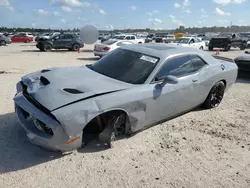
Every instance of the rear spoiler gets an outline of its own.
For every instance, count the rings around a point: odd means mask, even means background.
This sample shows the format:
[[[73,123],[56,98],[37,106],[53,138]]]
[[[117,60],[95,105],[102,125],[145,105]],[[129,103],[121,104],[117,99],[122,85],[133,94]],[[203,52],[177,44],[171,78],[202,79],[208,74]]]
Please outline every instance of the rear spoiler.
[[[216,55],[212,55],[215,59],[222,60],[230,62],[234,62],[234,59],[233,58],[229,58]]]

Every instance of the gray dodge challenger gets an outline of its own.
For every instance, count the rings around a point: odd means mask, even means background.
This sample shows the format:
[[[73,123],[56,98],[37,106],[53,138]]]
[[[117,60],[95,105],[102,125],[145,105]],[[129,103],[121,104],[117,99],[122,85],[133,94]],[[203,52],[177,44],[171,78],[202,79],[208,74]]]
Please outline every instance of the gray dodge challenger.
[[[208,109],[217,107],[221,102],[225,92],[237,80],[238,68],[235,63],[217,59],[206,52],[193,48],[177,46],[170,44],[150,44],[134,44],[122,46],[91,65],[72,67],[62,67],[45,69],[23,76],[16,86],[17,92],[14,98],[15,111],[22,126],[26,131],[28,138],[32,143],[48,149],[64,152],[80,148],[84,146],[91,141],[97,139],[109,146],[122,135],[130,135],[162,122],[178,116],[200,106]]]

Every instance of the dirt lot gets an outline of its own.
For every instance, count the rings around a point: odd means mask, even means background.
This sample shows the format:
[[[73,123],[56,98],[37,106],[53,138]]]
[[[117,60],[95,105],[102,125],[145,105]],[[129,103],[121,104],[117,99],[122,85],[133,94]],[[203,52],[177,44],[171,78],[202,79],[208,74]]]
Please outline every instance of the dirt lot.
[[[13,98],[15,91],[15,84],[23,75],[46,67],[80,65],[96,61],[91,51],[94,46],[86,46],[80,53],[64,51],[46,52],[40,53],[33,44],[14,44],[0,48],[0,69],[7,72],[0,75],[1,90],[0,95],[0,144],[1,148],[0,155],[0,188],[10,187],[14,188],[25,187],[29,188],[80,187],[110,187],[133,187],[137,188],[179,187],[191,188],[200,187],[250,188],[250,80],[238,79],[236,84],[226,94],[222,103],[217,109],[209,110],[203,110],[199,109],[167,122],[153,127],[135,135],[135,136],[115,142],[113,149],[98,148],[92,144],[69,155],[62,156],[58,153],[50,152],[30,144],[24,132],[21,128],[13,111]],[[238,51],[222,53],[234,56]]]

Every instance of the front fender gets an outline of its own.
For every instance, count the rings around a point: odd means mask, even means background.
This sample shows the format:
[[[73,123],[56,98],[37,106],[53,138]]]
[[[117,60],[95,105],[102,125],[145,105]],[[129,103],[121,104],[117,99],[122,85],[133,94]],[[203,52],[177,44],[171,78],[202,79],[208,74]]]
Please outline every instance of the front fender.
[[[100,114],[102,110],[101,110],[99,106],[95,100],[89,100],[79,103],[75,103],[71,105],[67,106],[51,112],[57,119],[62,125],[63,128],[66,133],[70,136],[74,136],[78,135],[91,120],[99,114]]]

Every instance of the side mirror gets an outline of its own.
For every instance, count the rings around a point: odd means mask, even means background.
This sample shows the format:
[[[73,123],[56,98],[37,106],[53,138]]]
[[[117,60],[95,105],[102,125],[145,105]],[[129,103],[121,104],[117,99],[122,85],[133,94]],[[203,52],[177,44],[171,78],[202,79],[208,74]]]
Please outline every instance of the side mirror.
[[[163,81],[159,84],[162,88],[163,87],[168,83],[173,84],[177,84],[179,80],[178,79],[177,77],[170,75],[165,75],[167,76],[163,76],[159,78],[158,79],[158,80],[162,80]]]

